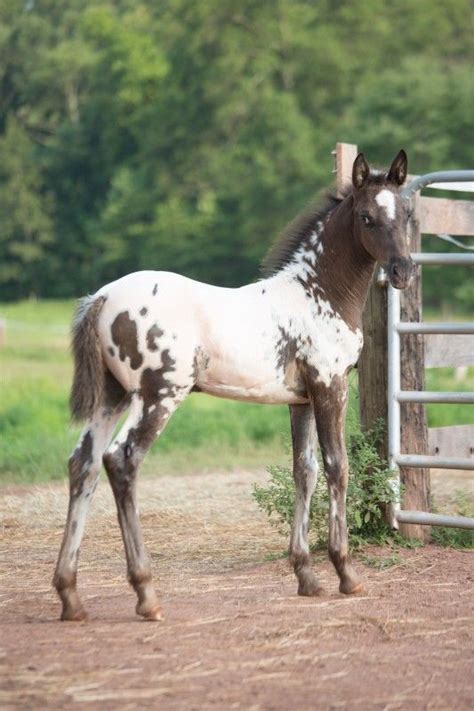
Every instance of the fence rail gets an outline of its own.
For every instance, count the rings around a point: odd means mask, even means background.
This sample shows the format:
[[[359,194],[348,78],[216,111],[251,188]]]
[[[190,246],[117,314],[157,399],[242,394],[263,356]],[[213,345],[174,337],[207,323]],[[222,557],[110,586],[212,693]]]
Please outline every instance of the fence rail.
[[[467,183],[464,190],[468,191],[472,189],[471,186],[474,182],[474,170],[465,170],[463,171],[441,171],[429,173],[419,176],[413,178],[401,192],[405,198],[409,198],[422,188],[430,186],[442,187],[442,189],[450,189],[460,190],[461,188],[457,183]],[[454,186],[454,188],[450,188],[449,185]]]
[[[458,334],[474,335],[474,323],[470,322],[412,322],[399,322],[396,327],[399,333],[430,334],[445,334],[460,335]]]
[[[445,391],[441,392],[427,391],[400,391],[394,394],[394,397],[398,402],[423,403],[468,404],[474,404],[474,392],[449,392]]]
[[[412,253],[411,256],[414,262],[420,265],[435,265],[458,266],[474,266],[474,254],[454,253]]]
[[[474,458],[463,458],[443,457],[423,455],[405,455],[401,454],[395,457],[395,461],[398,466],[410,467],[427,468],[451,469],[462,470],[474,470]]]
[[[415,511],[403,510],[399,510],[396,515],[397,521],[401,523],[418,524],[453,527],[467,529],[474,529],[474,518],[459,516],[452,516]]]

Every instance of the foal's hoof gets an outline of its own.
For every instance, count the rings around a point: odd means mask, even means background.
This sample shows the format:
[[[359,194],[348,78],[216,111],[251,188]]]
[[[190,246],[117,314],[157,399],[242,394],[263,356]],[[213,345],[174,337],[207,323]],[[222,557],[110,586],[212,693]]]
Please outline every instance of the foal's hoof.
[[[160,606],[157,604],[149,603],[139,602],[135,608],[135,612],[143,617],[143,619],[148,620],[151,622],[160,622],[163,618],[163,613]]]
[[[69,610],[63,610],[61,617],[61,621],[69,621],[78,622],[86,620],[88,616],[84,608],[81,608],[75,611]]]
[[[306,596],[310,597],[317,596],[324,594],[324,589],[315,577],[311,577],[300,580],[298,586],[298,595],[302,596]]]
[[[160,606],[158,605],[148,612],[144,612],[138,613],[142,615],[143,619],[149,622],[161,622],[163,618],[163,613]]]
[[[364,592],[364,588],[362,583],[358,583],[354,584],[353,582],[346,581],[348,582],[341,582],[339,589],[341,593],[348,595],[356,595]]]

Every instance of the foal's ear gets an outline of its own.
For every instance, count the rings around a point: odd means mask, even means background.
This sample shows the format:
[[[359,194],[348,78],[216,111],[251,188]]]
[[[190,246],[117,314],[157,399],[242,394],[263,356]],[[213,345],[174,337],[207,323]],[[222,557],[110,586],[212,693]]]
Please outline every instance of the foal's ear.
[[[370,173],[370,169],[368,164],[363,154],[364,153],[359,153],[355,160],[353,165],[352,176],[352,181],[355,188],[360,188],[364,185],[368,178]]]
[[[407,175],[407,156],[406,152],[402,148],[394,159],[387,174],[387,181],[393,183],[400,186],[405,182]]]

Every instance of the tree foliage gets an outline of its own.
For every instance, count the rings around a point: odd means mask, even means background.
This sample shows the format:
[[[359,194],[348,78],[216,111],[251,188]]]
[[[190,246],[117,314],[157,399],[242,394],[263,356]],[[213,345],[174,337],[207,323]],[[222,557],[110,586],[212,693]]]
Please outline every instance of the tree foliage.
[[[0,299],[29,295],[70,296],[93,290],[103,282],[140,268],[168,269],[225,285],[238,285],[255,277],[258,261],[283,225],[328,183],[332,171],[331,150],[337,140],[358,143],[373,161],[383,164],[403,145],[408,151],[413,172],[468,166],[474,162],[470,123],[473,90],[469,0],[343,0],[337,2],[326,0],[201,0],[165,0],[157,4],[140,0],[5,0],[0,6]],[[456,298],[471,298],[469,289],[459,289]]]

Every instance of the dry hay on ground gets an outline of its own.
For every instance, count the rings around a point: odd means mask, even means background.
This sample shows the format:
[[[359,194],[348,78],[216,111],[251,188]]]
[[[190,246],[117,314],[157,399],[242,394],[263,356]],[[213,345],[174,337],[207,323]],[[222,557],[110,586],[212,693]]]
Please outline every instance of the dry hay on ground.
[[[262,563],[263,557],[277,554],[286,547],[286,540],[269,527],[251,499],[251,482],[265,475],[243,473],[144,479],[140,484],[140,505],[147,542],[167,618],[160,624],[144,623],[134,617],[134,595],[125,582],[123,554],[113,502],[105,481],[99,489],[80,562],[79,584],[91,619],[83,624],[62,624],[56,621],[60,609],[49,585],[61,537],[66,505],[66,486],[8,489],[2,500],[3,533],[0,569],[1,657],[0,707],[9,708],[145,709],[276,709],[471,709],[474,696],[471,675],[473,653],[472,553],[432,548],[401,551],[398,564],[380,571],[357,564],[367,590],[362,596],[347,598],[338,594],[336,578],[324,555],[316,563],[328,593],[320,598],[297,598],[294,578],[285,560]],[[383,550],[373,550],[372,555],[385,555]]]

